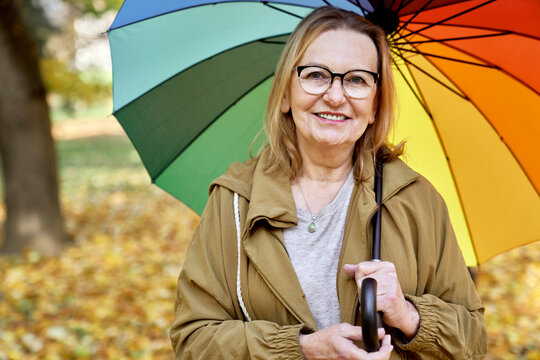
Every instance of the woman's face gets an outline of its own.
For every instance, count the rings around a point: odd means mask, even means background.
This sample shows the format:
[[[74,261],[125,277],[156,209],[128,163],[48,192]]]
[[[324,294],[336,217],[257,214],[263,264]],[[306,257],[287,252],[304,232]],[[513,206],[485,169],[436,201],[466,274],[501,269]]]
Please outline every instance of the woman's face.
[[[307,149],[314,146],[333,147],[337,149],[346,149],[354,147],[355,142],[363,135],[368,125],[374,122],[376,88],[364,99],[354,99],[347,96],[343,89],[340,79],[336,77],[328,90],[320,95],[313,95],[306,92],[301,88],[297,72],[293,70],[289,90],[282,102],[281,111],[287,113],[290,109],[296,128],[296,135],[301,149]],[[374,43],[368,36],[351,30],[332,30],[323,33],[308,47],[298,65],[318,65],[326,68],[335,73],[344,73],[348,71],[360,69],[377,72],[377,51]]]

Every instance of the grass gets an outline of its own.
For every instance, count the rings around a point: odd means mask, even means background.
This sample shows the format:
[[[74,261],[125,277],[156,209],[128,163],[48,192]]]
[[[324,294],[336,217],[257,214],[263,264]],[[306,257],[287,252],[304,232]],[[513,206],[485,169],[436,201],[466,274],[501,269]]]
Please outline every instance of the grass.
[[[90,195],[98,192],[110,193],[118,191],[126,191],[145,190],[151,182],[134,147],[125,136],[101,136],[97,137],[65,140],[60,140],[56,142],[58,165],[61,182],[61,192],[64,197],[69,197],[82,188],[88,189]]]
[[[49,115],[52,123],[57,123],[72,120],[78,118],[101,118],[109,116],[112,112],[112,101],[104,101],[104,102],[87,107],[80,108],[76,112],[68,110],[60,106],[54,106],[50,107]]]

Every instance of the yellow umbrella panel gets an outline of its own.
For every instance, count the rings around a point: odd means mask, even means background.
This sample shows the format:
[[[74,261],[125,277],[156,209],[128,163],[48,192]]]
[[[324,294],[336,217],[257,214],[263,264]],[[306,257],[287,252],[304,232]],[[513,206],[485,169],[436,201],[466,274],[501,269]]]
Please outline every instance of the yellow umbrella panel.
[[[538,137],[540,133],[540,121],[538,113],[540,98],[526,86],[492,69],[451,60],[429,59],[423,56],[413,56],[395,61],[395,75],[399,105],[399,118],[395,131],[395,140],[407,139],[406,161],[435,185],[446,201],[457,237],[468,266],[474,266],[514,247],[540,240],[540,200],[537,189],[516,156],[517,150],[511,148],[507,142],[518,143],[517,147],[525,147],[530,142],[519,143],[519,136]],[[531,166],[538,166],[538,149],[525,149],[525,158],[536,157],[536,163]],[[454,70],[460,72],[465,81],[449,80],[447,75]],[[512,111],[512,99],[519,96],[519,104],[529,104]],[[506,127],[511,129],[510,139],[501,136]],[[464,54],[450,54],[454,60],[458,55],[463,59]],[[516,122],[522,123],[517,130]]]

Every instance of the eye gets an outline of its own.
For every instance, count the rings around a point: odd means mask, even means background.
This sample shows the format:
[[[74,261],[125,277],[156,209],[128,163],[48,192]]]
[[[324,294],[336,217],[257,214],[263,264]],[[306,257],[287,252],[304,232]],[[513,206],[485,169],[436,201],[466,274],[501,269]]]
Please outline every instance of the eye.
[[[310,68],[305,68],[303,72],[301,74],[301,78],[302,78],[309,81],[328,81],[330,74],[326,71],[323,69],[316,67],[308,67]]]
[[[320,80],[327,79],[328,77],[328,75],[323,71],[313,70],[315,71],[309,71],[305,76],[306,79],[316,80]]]
[[[315,71],[313,72],[312,72],[308,74],[308,78],[316,79],[320,79],[324,77],[322,73],[320,72]]]
[[[364,77],[357,75],[352,75],[346,79],[347,81],[348,82],[354,85],[360,85],[367,84],[366,80]]]

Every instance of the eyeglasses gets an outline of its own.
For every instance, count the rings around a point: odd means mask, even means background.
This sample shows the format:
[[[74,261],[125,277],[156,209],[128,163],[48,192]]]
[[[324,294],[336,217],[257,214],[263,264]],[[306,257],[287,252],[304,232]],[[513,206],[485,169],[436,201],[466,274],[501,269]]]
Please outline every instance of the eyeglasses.
[[[351,70],[345,73],[334,73],[324,67],[315,65],[309,65],[307,66],[296,66],[293,70],[297,71],[301,87],[307,93],[315,95],[319,95],[327,91],[331,86],[335,77],[340,78],[344,91],[349,97],[356,99],[361,99],[366,97],[371,93],[377,81],[380,74],[365,70]]]

